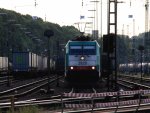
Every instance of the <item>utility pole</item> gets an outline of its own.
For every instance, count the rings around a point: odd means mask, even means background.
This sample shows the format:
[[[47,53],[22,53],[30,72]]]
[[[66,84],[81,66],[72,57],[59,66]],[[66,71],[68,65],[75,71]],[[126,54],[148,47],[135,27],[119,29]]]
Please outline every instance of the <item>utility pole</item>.
[[[118,90],[117,79],[117,4],[119,3],[123,3],[122,1],[118,2],[117,0],[108,0],[108,23],[107,27],[108,25],[107,33],[109,36],[109,38],[111,38],[113,37],[112,42],[111,41],[107,41],[110,42],[107,44],[113,43],[112,46],[113,44],[113,48],[111,48],[115,51],[114,52],[110,54],[108,51],[107,56],[110,64],[110,62],[111,62],[113,63],[109,65],[109,64],[107,64],[111,67],[109,68],[110,74],[109,73],[108,78],[111,74],[112,77],[112,80],[114,84],[116,92]],[[113,64],[114,68],[114,73],[113,72],[111,65]],[[111,45],[108,45],[108,49],[109,47]],[[112,39],[108,39],[110,40]],[[112,75],[114,74],[114,76]],[[112,21],[113,20],[115,21]]]
[[[108,26],[107,33],[108,35],[112,33],[114,34],[113,41],[113,45],[114,53],[113,55],[108,52],[107,55],[108,59],[108,63],[110,63],[113,59],[114,69],[115,73],[114,73],[115,75],[112,79],[113,82],[114,80],[115,86],[115,90],[119,89],[117,87],[117,57],[116,59],[117,55],[116,51],[117,47],[116,49],[117,43],[116,45],[117,40],[116,42],[117,32],[117,0],[108,0]],[[108,78],[110,78],[110,76],[113,76],[112,68],[111,65],[113,64],[107,64],[110,66],[109,71],[109,73]],[[113,22],[110,20],[114,20]],[[107,79],[109,80],[111,79],[109,79]],[[109,81],[108,82],[109,85]]]
[[[51,58],[50,51],[50,36],[51,38],[54,34],[53,30],[49,29],[46,29],[44,32],[44,36],[48,38],[48,42],[47,40],[48,44],[47,48],[48,52],[47,50],[48,57],[47,62],[47,66],[48,76],[47,74],[48,78],[48,87],[47,91],[49,94],[50,90],[50,69],[51,71],[50,66],[50,56]]]
[[[98,39],[99,34],[98,36],[99,32],[98,28],[99,30],[98,26],[98,5],[99,1],[97,0],[93,0],[89,2],[93,3],[94,7],[94,9],[93,10],[89,10],[87,11],[92,11],[93,13],[93,18],[94,16],[93,21],[93,27],[92,34],[94,39]]]
[[[149,0],[146,0],[145,3],[145,37],[143,39],[143,46],[145,46],[144,54],[146,54],[143,56],[147,56],[143,58],[143,62],[144,61],[148,62],[148,58],[149,46],[150,42],[149,37]]]
[[[149,24],[148,22],[149,18],[148,14],[149,16],[149,0],[146,0],[145,7],[145,32],[148,32],[148,28]]]
[[[36,0],[35,1],[35,5],[34,5],[36,9],[37,4],[38,5],[36,1]]]

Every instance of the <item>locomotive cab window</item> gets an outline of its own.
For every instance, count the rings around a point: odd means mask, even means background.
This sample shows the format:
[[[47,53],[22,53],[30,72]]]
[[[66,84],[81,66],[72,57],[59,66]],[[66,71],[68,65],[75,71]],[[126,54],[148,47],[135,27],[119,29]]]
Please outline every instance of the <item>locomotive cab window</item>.
[[[83,54],[88,55],[95,55],[96,53],[96,47],[94,46],[83,46]]]
[[[70,55],[81,55],[82,53],[82,46],[70,46]]]

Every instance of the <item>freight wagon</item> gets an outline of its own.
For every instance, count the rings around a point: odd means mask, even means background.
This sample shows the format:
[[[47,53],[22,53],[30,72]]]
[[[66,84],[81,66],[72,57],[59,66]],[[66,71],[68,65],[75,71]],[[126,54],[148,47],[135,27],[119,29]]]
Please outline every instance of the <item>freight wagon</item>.
[[[41,56],[31,52],[13,52],[12,54],[13,58],[12,63],[13,76],[16,78],[28,78],[33,77],[46,75],[47,71],[47,57],[45,56]],[[50,67],[51,71],[54,71],[55,69],[55,61],[51,59],[50,60]]]
[[[37,67],[38,67],[37,64],[38,64],[37,55],[33,53],[29,52],[13,52],[12,55],[12,66],[13,76],[17,78],[31,77],[36,75]]]
[[[4,72],[8,71],[8,57],[0,57],[0,72]]]
[[[12,63],[13,69],[13,71],[17,72],[20,71],[22,72],[27,71],[25,72],[37,69],[37,55],[33,53],[29,52],[14,52],[12,53],[13,57]]]
[[[58,58],[57,56],[55,67],[56,71],[57,69],[56,73],[59,75],[63,75],[65,71],[65,60],[64,56],[59,56]]]

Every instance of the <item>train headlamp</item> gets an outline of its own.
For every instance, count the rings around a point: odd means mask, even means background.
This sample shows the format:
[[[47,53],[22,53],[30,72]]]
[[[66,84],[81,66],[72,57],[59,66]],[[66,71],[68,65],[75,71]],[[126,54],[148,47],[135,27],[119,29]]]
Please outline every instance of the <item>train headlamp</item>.
[[[83,60],[86,58],[83,56],[81,56],[80,59]]]
[[[95,70],[95,67],[93,65],[92,70]]]
[[[72,70],[75,68],[71,67],[69,68]]]

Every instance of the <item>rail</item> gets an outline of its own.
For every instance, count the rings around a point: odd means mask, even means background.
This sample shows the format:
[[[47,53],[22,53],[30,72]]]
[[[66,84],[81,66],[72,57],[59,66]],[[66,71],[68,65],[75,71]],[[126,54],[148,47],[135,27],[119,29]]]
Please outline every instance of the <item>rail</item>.
[[[61,112],[65,113],[69,113],[76,112],[76,113],[83,112],[102,111],[106,111],[111,112],[113,111],[118,112],[121,110],[127,110],[136,111],[146,109],[150,109],[150,100],[149,98],[145,99],[141,98],[142,95],[150,94],[150,90],[136,90],[134,91],[126,91],[116,92],[112,92],[98,93],[96,96],[96,93],[90,94],[80,94],[80,96],[78,92],[78,94],[70,93],[65,93],[60,96],[59,95],[59,99],[39,100],[33,99],[32,100],[20,101],[14,102],[14,106],[17,107],[22,106],[37,105],[54,104],[59,104],[60,107],[61,105]],[[112,102],[95,102],[96,97],[97,98],[109,96],[118,96],[118,100],[119,99],[121,95],[134,95],[137,94],[139,95],[139,98],[130,100],[119,101],[119,100]],[[0,108],[4,108],[11,107],[11,102],[6,102],[8,103],[0,103]],[[73,111],[67,111],[67,109],[74,109],[74,108],[79,110]],[[90,103],[85,103],[80,101],[84,101],[89,99]],[[73,98],[68,98],[71,97]],[[64,98],[65,97],[67,98]],[[74,102],[76,103],[73,103]]]

